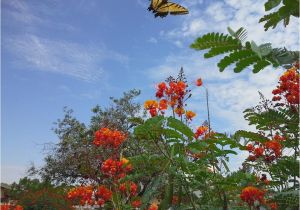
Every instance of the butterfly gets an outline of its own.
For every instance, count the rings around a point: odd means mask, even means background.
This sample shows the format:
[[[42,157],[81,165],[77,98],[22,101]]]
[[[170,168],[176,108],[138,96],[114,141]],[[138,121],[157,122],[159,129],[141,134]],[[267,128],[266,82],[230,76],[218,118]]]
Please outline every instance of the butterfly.
[[[182,6],[178,4],[171,2],[166,1],[168,0],[151,0],[150,6],[149,6],[148,10],[153,12],[155,15],[155,17],[159,17],[157,16],[163,17],[167,16],[169,14],[175,15],[179,15],[188,14],[188,10]]]

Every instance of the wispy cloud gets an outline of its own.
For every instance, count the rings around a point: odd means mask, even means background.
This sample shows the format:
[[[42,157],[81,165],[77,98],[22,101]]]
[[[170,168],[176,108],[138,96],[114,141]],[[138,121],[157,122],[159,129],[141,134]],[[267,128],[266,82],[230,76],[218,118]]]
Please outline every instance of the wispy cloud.
[[[227,27],[229,26],[236,30],[240,27],[244,27],[248,32],[248,39],[256,41],[258,43],[262,43],[271,42],[274,47],[286,47],[289,49],[298,49],[299,45],[299,35],[298,30],[299,20],[292,17],[289,25],[285,29],[282,23],[279,24],[275,30],[264,31],[263,24],[258,22],[261,17],[267,13],[264,10],[264,1],[245,0],[241,1],[237,0],[209,1],[207,5],[200,1],[200,2],[194,0],[189,3],[185,2],[190,10],[190,14],[186,16],[177,28],[170,30],[161,32],[161,35],[174,42],[175,46],[177,40],[186,41],[190,42],[190,40],[209,32],[220,32],[227,33]]]
[[[103,46],[97,47],[70,42],[61,40],[57,41],[39,37],[34,35],[26,35],[24,36],[18,36],[12,37],[4,41],[4,47],[8,50],[17,58],[16,61],[18,66],[25,66],[36,70],[57,73],[77,78],[86,81],[94,81],[99,80],[104,71],[102,65],[103,62],[107,60],[112,60],[125,63],[129,60],[127,57],[118,53],[107,49]]]
[[[182,65],[188,78],[194,80],[199,77],[203,79],[205,87],[209,89],[211,111],[213,123],[214,126],[222,132],[232,132],[239,129],[248,129],[247,123],[243,117],[243,111],[247,108],[254,106],[258,103],[259,99],[258,89],[267,97],[271,97],[271,91],[276,86],[278,78],[282,71],[277,71],[270,68],[264,70],[258,74],[254,74],[249,69],[239,74],[233,73],[233,71],[229,69],[221,73],[219,72],[214,59],[208,60],[201,59],[196,51],[189,54],[185,53],[181,54],[173,54],[167,57],[162,64],[149,69],[145,74],[150,75],[152,81],[160,82],[170,76],[177,76],[179,70]],[[190,81],[190,87],[193,88],[193,96],[189,103],[189,107],[199,113],[199,123],[206,118],[205,95],[203,88],[197,88],[194,81]]]

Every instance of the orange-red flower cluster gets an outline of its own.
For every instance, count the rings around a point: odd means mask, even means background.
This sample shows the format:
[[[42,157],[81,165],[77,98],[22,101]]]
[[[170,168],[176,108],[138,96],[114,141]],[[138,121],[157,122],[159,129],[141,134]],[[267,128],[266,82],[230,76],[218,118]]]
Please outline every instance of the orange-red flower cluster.
[[[203,82],[201,78],[199,78],[198,80],[197,78],[196,85],[200,87],[201,85],[202,87]]]
[[[117,130],[112,130],[108,128],[102,128],[95,132],[95,135],[93,143],[94,144],[97,146],[110,147],[117,148],[125,141],[126,137],[127,136],[123,133]]]
[[[131,206],[134,208],[139,208],[142,204],[143,203],[139,200],[134,200],[136,201],[132,201]]]
[[[105,202],[109,200],[111,200],[112,196],[112,191],[104,186],[105,185],[100,185],[95,193],[95,195],[98,199],[99,197],[98,203],[99,205],[103,205],[104,203]]]
[[[138,186],[133,182],[126,182],[119,185],[119,190],[123,193],[127,195],[129,194],[131,196],[135,196],[137,193]]]
[[[184,107],[187,104],[184,104],[187,99],[191,96],[190,92],[191,91],[187,89],[188,86],[185,81],[171,79],[171,81],[167,82],[162,82],[157,85],[156,97],[158,98],[158,101],[154,100],[147,100],[144,104],[144,108],[149,111],[151,117],[157,116],[160,112],[163,115],[168,108],[169,107],[171,107],[174,113],[181,117],[185,114],[186,120],[192,120],[196,115],[194,112],[190,111],[186,111]],[[196,83],[197,87],[202,85],[202,80],[198,79]]]
[[[280,142],[285,140],[285,138],[280,136],[277,134],[276,134],[273,139],[266,142],[264,144],[256,142],[255,144],[249,144],[246,146],[246,150],[248,150],[250,154],[248,158],[249,161],[254,161],[258,158],[263,157],[266,162],[271,162],[275,160],[277,158],[281,156],[282,150],[282,146]]]
[[[192,120],[192,117],[193,119],[196,115],[196,113],[193,113],[195,112],[188,110],[190,111],[186,111],[185,116],[186,114],[186,119],[188,120]]]
[[[89,186],[78,186],[80,187],[73,188],[68,192],[67,197],[68,199],[75,200],[79,200],[79,201],[81,205],[85,205],[87,203],[92,205],[94,202],[92,198],[93,192],[93,187]]]
[[[69,191],[67,195],[68,199],[75,200],[79,201],[80,205],[84,205],[86,204],[93,205],[97,204],[101,206],[107,201],[111,200],[112,196],[112,191],[103,185],[101,185],[95,191],[94,188],[91,186],[81,186],[74,188]]]
[[[271,209],[272,210],[277,210],[278,208],[278,207],[277,203],[273,202],[274,203],[270,203],[268,204]]]
[[[10,204],[1,204],[0,207],[1,210],[23,210],[23,207],[19,205],[13,206]]]
[[[264,197],[265,192],[264,191],[252,186],[249,186],[245,188],[241,191],[240,198],[250,206],[253,206],[255,201],[258,201],[259,203],[263,203],[265,202]]]
[[[144,104],[144,108],[149,111],[149,112],[152,118],[153,117],[157,115],[157,110],[159,106],[157,102],[158,101],[152,100],[147,100]]]
[[[201,136],[205,134],[208,130],[208,127],[206,126],[202,126],[198,127],[194,135],[195,138],[197,139]]]
[[[101,167],[101,171],[106,175],[110,177],[113,177],[118,179],[122,178],[126,176],[126,173],[130,172],[132,169],[132,165],[124,160],[125,159],[121,159],[121,161],[118,161],[111,158],[110,158],[103,162],[103,163]]]
[[[293,67],[288,70],[281,76],[279,80],[279,84],[276,89],[275,89],[271,92],[274,94],[273,101],[279,101],[284,97],[289,104],[294,105],[296,104],[299,105],[299,73],[296,67]]]
[[[156,203],[152,203],[149,207],[148,210],[158,210],[158,205]]]

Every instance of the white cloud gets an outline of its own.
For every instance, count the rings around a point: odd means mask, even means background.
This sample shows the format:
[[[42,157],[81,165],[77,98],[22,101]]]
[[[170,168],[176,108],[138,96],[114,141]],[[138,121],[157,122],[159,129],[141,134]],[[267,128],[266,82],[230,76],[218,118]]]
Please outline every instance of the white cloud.
[[[149,39],[148,38],[148,42],[156,44],[158,41],[156,38],[152,37]]]
[[[189,42],[189,44],[197,37],[209,32],[218,32],[227,33],[227,27],[229,26],[236,30],[240,27],[244,27],[248,32],[248,40],[253,40],[259,44],[268,42],[272,43],[273,47],[285,47],[294,50],[299,48],[299,35],[298,31],[299,25],[299,19],[292,17],[289,25],[285,29],[282,23],[279,23],[275,30],[269,29],[266,33],[264,30],[263,23],[258,23],[260,18],[267,14],[264,10],[264,1],[245,0],[241,1],[237,0],[227,0],[223,1],[209,1],[207,5],[195,3],[196,1],[190,4],[187,4],[190,13],[184,17],[177,28],[168,31],[164,31],[160,34],[174,43],[174,40],[180,40],[183,42]]]
[[[41,71],[57,73],[77,78],[78,79],[88,81],[94,81],[99,80],[103,73],[102,63],[107,60],[113,60],[118,62],[125,63],[129,60],[127,57],[123,55],[107,49],[103,46],[97,48],[92,46],[79,44],[60,40],[61,41],[56,41],[39,37],[34,35],[27,35],[23,36],[15,36],[8,39],[4,40],[4,47],[8,50],[17,58],[16,61],[18,66],[26,67]]]

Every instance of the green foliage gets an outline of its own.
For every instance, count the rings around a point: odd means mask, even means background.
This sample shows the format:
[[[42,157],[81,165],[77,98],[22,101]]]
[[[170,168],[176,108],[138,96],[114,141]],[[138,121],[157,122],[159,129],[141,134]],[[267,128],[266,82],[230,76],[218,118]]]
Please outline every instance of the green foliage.
[[[282,66],[289,67],[288,63],[290,64],[298,60],[299,56],[299,52],[289,51],[284,48],[276,48],[272,49],[272,47],[270,43],[263,44],[258,46],[254,41],[249,42],[245,42],[244,46],[242,43],[246,40],[247,35],[246,30],[242,27],[235,32],[228,26],[228,31],[230,35],[225,35],[222,33],[209,33],[202,36],[198,38],[192,43],[190,47],[196,50],[208,50],[208,52],[203,54],[205,58],[209,58],[214,57],[220,55],[225,55],[217,64],[221,72],[234,63],[234,72],[238,73],[250,66],[253,66],[252,73],[257,73],[266,67],[272,65],[273,67]]]
[[[282,66],[286,66],[298,60],[299,56],[299,52],[289,51],[284,48],[272,48],[270,43],[258,45],[254,42],[248,42],[248,41],[243,44],[245,40],[247,35],[246,30],[242,27],[235,32],[228,26],[228,31],[230,35],[225,35],[222,33],[209,33],[202,36],[196,39],[190,46],[192,48],[196,50],[208,50],[208,52],[204,54],[204,58],[209,58],[214,57],[220,55],[225,55],[217,64],[221,72],[231,65],[235,64],[234,72],[238,73],[252,65],[253,67],[253,73],[257,73],[266,67],[272,65],[273,67]]]
[[[72,209],[71,203],[66,199],[65,194],[65,186],[54,186],[48,182],[41,182],[37,179],[30,179],[26,177],[20,179],[18,183],[13,183],[10,191],[10,195],[13,199],[18,200],[18,204],[22,206],[26,210],[41,210],[39,209],[55,210],[66,209],[64,210]]]
[[[261,22],[265,22],[264,27],[266,32],[271,26],[274,29],[277,25],[279,22],[283,21],[284,26],[286,27],[289,23],[291,16],[298,17],[299,17],[299,0],[268,0],[265,4],[265,11],[269,11],[279,6],[281,7],[276,11],[268,14],[263,17],[258,21]]]
[[[85,125],[73,116],[73,111],[65,108],[65,115],[63,119],[59,119],[56,123],[56,127],[54,131],[57,135],[59,139],[59,143],[50,145],[48,149],[48,154],[45,159],[46,165],[37,171],[41,175],[43,179],[58,183],[65,183],[70,184],[78,182],[83,182],[92,180],[96,182],[101,182],[101,178],[99,170],[99,160],[97,157],[107,158],[110,153],[110,151],[95,147],[92,143],[94,136],[94,132],[101,127],[106,127],[119,130],[127,133],[135,126],[144,122],[142,119],[138,117],[142,106],[133,100],[141,93],[137,90],[131,90],[124,93],[120,99],[111,98],[112,104],[107,108],[102,108],[98,105],[92,109],[93,115],[92,114],[90,125]],[[136,143],[134,140],[128,141],[123,145],[123,156],[131,156],[140,153]],[[131,138],[130,134],[127,138]]]
[[[245,145],[250,141],[256,141],[261,143],[265,143],[268,139],[268,138],[261,134],[249,131],[239,130],[240,131],[236,131],[235,136],[237,138],[242,138],[246,140],[244,143]]]

